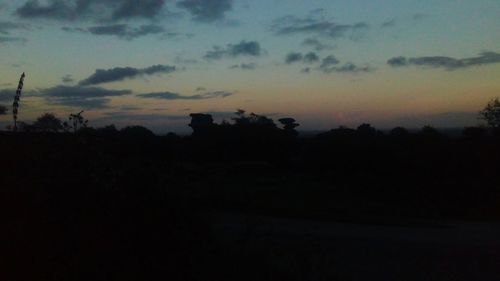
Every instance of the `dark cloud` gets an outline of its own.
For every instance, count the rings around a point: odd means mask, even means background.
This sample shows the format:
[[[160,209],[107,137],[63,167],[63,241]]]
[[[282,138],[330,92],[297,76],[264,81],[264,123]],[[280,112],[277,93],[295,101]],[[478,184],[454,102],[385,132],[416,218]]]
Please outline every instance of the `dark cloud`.
[[[151,99],[174,100],[200,100],[216,98],[224,98],[233,95],[233,93],[224,91],[220,91],[208,92],[200,94],[189,96],[184,96],[180,94],[166,91],[168,92],[145,93],[137,95],[138,97],[143,98]]]
[[[167,34],[162,26],[157,25],[153,24],[143,25],[136,27],[132,27],[126,24],[113,24],[111,25],[105,25],[95,26],[87,28],[82,28],[62,27],[62,30],[69,32],[74,32],[89,33],[93,35],[102,36],[115,36],[121,39],[131,40],[139,37],[156,34],[162,34],[164,37]]]
[[[139,1],[135,0],[127,0],[119,2],[123,2],[113,11],[112,18],[116,20],[122,19],[137,18],[148,18],[155,17],[163,7],[165,3],[165,0],[143,0]]]
[[[18,43],[23,44],[27,42],[27,39],[20,37],[2,36],[0,36],[0,44],[13,43]]]
[[[304,55],[301,53],[296,52],[292,52],[286,55],[285,62],[286,64],[290,64],[299,62],[306,63],[310,64],[319,61],[319,57],[316,53],[312,52],[310,52]]]
[[[127,79],[130,79],[145,75],[162,74],[166,74],[171,73],[176,71],[176,67],[167,65],[154,65],[149,67],[141,69],[137,68],[129,67],[118,67],[106,70],[102,69],[97,69],[94,74],[78,83],[82,86],[95,85],[105,83],[120,81]]]
[[[368,66],[359,66],[349,62],[339,67],[335,68],[336,73],[337,72],[346,73],[352,73],[371,72],[375,70],[372,67]]]
[[[238,65],[233,65],[229,68],[232,69],[237,69],[248,70],[252,70],[256,69],[257,65],[254,63],[243,63]]]
[[[393,19],[382,23],[381,26],[382,28],[386,28],[393,27],[396,25],[396,21],[397,20]]]
[[[73,80],[72,75],[66,75],[61,78],[61,79],[63,83],[70,83],[74,82],[74,78]]]
[[[49,1],[49,3],[45,5],[41,4],[38,0],[32,0],[28,1],[16,11],[17,15],[21,17],[30,19],[37,18],[43,18],[63,20],[72,20],[77,16],[75,11],[69,6],[67,2],[63,1],[53,0]]]
[[[348,62],[340,66],[339,65],[340,62],[335,56],[331,55],[326,57],[321,61],[321,64],[318,69],[324,73],[352,73],[370,72],[374,70],[374,69],[369,66],[359,66],[355,64]]]
[[[192,15],[194,21],[209,23],[225,19],[225,13],[232,9],[233,0],[183,0],[177,3],[178,7],[188,10]]]
[[[387,63],[388,64],[391,66],[396,67],[407,66],[408,64],[408,60],[404,57],[400,56],[398,57],[394,57],[388,60]]]
[[[321,63],[320,68],[323,72],[328,73],[334,71],[334,66],[336,66],[340,62],[335,56],[331,55],[324,58]]]
[[[237,44],[228,44],[225,48],[218,46],[214,46],[212,50],[207,52],[204,56],[204,58],[209,59],[221,59],[225,57],[251,56],[257,57],[262,55],[262,51],[263,52],[259,43],[255,41],[244,41],[244,40]]]
[[[58,85],[54,87],[38,90],[37,92],[45,97],[60,98],[100,98],[107,97],[122,96],[131,94],[131,90],[110,90],[98,87],[71,86]]]
[[[308,52],[310,53],[305,54],[303,58],[303,61],[306,63],[314,63],[318,61],[319,61],[319,57],[316,53],[312,52]]]
[[[459,59],[443,56],[439,56],[417,57],[413,58],[399,57],[395,57],[388,60],[387,64],[393,67],[404,67],[413,65],[418,66],[425,67],[440,68],[444,68],[448,70],[453,70],[483,65],[490,64],[500,63],[500,53],[492,52],[484,52],[479,54],[479,56],[475,57]]]
[[[285,62],[286,64],[290,64],[298,62],[301,62],[303,59],[303,55],[301,53],[293,52],[286,55]]]
[[[45,98],[48,103],[73,107],[86,108],[107,108],[110,101],[109,97],[123,96],[131,94],[131,90],[110,90],[97,87],[65,86],[60,85],[50,88],[40,89],[32,94]]]
[[[1,21],[0,22],[0,34],[7,35],[11,33],[11,31],[16,30],[25,30],[29,28],[30,27],[26,24],[20,23]]]
[[[66,21],[91,20],[94,21],[113,21],[126,20],[135,18],[148,19],[154,18],[160,14],[165,5],[165,0],[143,0],[139,1],[133,0],[50,0],[45,4],[37,0],[29,0],[16,10],[16,14],[20,17],[28,19],[46,19]]]
[[[333,39],[351,36],[358,31],[366,30],[369,27],[367,23],[361,22],[354,24],[341,24],[327,20],[321,19],[317,19],[312,17],[306,18],[300,18],[293,16],[287,16],[276,20],[275,20],[271,28],[272,31],[277,35],[311,34]]]
[[[317,51],[330,50],[335,48],[335,46],[328,44],[325,43],[317,39],[313,38],[308,38],[304,40],[302,44],[303,46],[312,47]]]
[[[188,33],[170,32],[163,32],[161,35],[160,39],[162,40],[166,40],[177,39],[175,40],[182,39],[190,39],[194,37],[195,35],[192,33]]]

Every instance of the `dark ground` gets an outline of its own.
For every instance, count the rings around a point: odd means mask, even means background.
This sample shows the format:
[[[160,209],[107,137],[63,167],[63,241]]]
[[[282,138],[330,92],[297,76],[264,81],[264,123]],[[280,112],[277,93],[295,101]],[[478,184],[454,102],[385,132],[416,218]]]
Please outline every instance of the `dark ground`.
[[[500,206],[500,180],[498,176],[500,156],[499,138],[494,135],[469,134],[458,138],[449,138],[432,132],[398,135],[365,134],[361,132],[337,130],[313,138],[301,139],[279,134],[220,134],[188,137],[110,134],[50,134],[44,133],[0,134],[1,171],[0,188],[1,249],[0,254],[1,280],[366,280],[499,280],[500,256],[499,230]]]

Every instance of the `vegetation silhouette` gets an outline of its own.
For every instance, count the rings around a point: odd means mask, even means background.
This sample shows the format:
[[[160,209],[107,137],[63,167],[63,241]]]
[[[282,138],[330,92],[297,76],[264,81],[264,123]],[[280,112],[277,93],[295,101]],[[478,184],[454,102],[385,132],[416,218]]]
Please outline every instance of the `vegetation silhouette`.
[[[73,113],[69,115],[68,121],[63,122],[63,126],[65,131],[72,131],[75,133],[82,129],[88,128],[88,124],[89,120],[85,119],[83,115],[81,114],[85,111],[79,111],[81,112],[75,114]]]
[[[58,118],[52,113],[46,113],[41,116],[37,118],[37,119],[32,125],[35,131],[46,132],[57,132],[62,130],[63,126],[61,120]]]
[[[6,115],[8,110],[7,107],[6,107],[2,105],[0,105],[0,115]]]
[[[17,126],[18,112],[20,104],[20,99],[22,92],[23,87],[24,85],[25,73],[23,72],[18,83],[18,85],[14,99],[12,106],[12,110],[14,123],[13,128],[14,131],[17,131]]]
[[[500,128],[500,100],[497,96],[497,98],[490,100],[490,101],[485,107],[482,111],[480,111],[481,118],[487,121],[488,125],[496,129]]]
[[[214,234],[214,224],[209,213],[227,213],[375,224],[416,225],[420,222],[455,219],[466,220],[500,220],[500,181],[498,174],[500,159],[500,137],[489,128],[465,127],[461,137],[451,137],[428,125],[415,133],[399,126],[385,133],[366,123],[354,129],[342,126],[309,138],[302,138],[296,129],[299,125],[292,117],[278,119],[281,129],[267,116],[238,110],[230,121],[215,122],[211,114],[191,113],[192,135],[182,137],[172,133],[159,137],[143,126],[91,128],[81,113],[72,115],[74,123],[64,125],[54,114],[44,113],[32,125],[18,122],[20,132],[0,132],[0,154],[9,161],[2,161],[2,171],[9,171],[0,177],[1,213],[5,215],[5,241],[11,241],[3,251],[7,266],[16,270],[17,275],[7,280],[49,280],[60,279],[83,280],[95,279],[106,280],[147,280],[162,277],[172,280],[215,280],[226,279],[249,280],[311,280],[314,274],[334,278],[333,268],[319,266],[311,252],[302,246],[259,246]],[[248,227],[243,237],[249,241],[262,239]],[[288,259],[279,266],[275,265],[278,255],[286,255]]]

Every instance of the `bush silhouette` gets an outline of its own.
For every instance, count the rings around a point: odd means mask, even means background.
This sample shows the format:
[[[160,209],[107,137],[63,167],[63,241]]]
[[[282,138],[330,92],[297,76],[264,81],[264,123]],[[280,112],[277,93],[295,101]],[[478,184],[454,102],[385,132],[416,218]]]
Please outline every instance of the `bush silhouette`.
[[[191,120],[190,124],[189,125],[193,130],[193,135],[205,135],[211,132],[213,129],[215,125],[213,122],[213,118],[210,114],[194,113],[190,114]]]
[[[128,126],[121,129],[120,132],[121,135],[126,137],[139,138],[150,138],[155,136],[153,132],[145,127],[141,126]]]
[[[36,131],[45,132],[57,132],[63,129],[62,123],[60,119],[55,116],[55,114],[51,113],[46,113],[41,116],[37,118],[37,120],[33,123],[33,127],[34,127]]]
[[[500,128],[500,100],[497,96],[497,98],[490,100],[483,110],[480,113],[481,118],[485,120],[490,127],[495,128]]]

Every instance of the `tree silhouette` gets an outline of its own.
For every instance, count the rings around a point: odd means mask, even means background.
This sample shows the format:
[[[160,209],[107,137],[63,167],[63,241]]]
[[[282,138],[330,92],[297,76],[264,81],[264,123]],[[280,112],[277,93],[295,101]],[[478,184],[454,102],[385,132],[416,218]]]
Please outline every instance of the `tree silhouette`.
[[[142,126],[128,126],[120,130],[121,134],[127,137],[138,138],[146,138],[155,137],[154,133],[150,130]]]
[[[191,120],[190,124],[189,125],[193,130],[193,134],[196,135],[203,135],[209,133],[214,126],[213,119],[211,115],[210,114],[194,113],[190,114]]]
[[[396,137],[405,137],[409,135],[409,134],[408,130],[403,127],[395,127],[390,131],[390,135]]]
[[[498,97],[489,101],[488,103],[482,111],[480,111],[480,115],[483,120],[487,121],[488,125],[493,128],[500,128],[500,100]]]
[[[364,123],[357,127],[357,132],[360,136],[365,137],[372,137],[376,135],[376,129],[369,124],[365,123]]]
[[[98,128],[97,131],[98,133],[106,135],[114,135],[118,133],[118,131],[115,125],[113,124],[100,128]]]
[[[296,124],[296,120],[292,118],[282,118],[278,120],[283,126],[283,128],[286,133],[290,135],[296,136],[299,133],[294,129],[297,127],[301,125],[297,123]]]
[[[69,115],[69,122],[65,122],[63,123],[64,129],[68,131],[71,130],[75,133],[79,130],[87,127],[89,121],[83,117],[82,113],[85,111],[81,111],[78,113]]]
[[[0,105],[0,115],[5,115],[7,112],[7,107],[3,106],[4,105]]]
[[[59,119],[52,113],[46,113],[37,118],[37,120],[33,123],[33,127],[38,131],[47,132],[57,132],[63,129],[62,123],[60,119]]]

